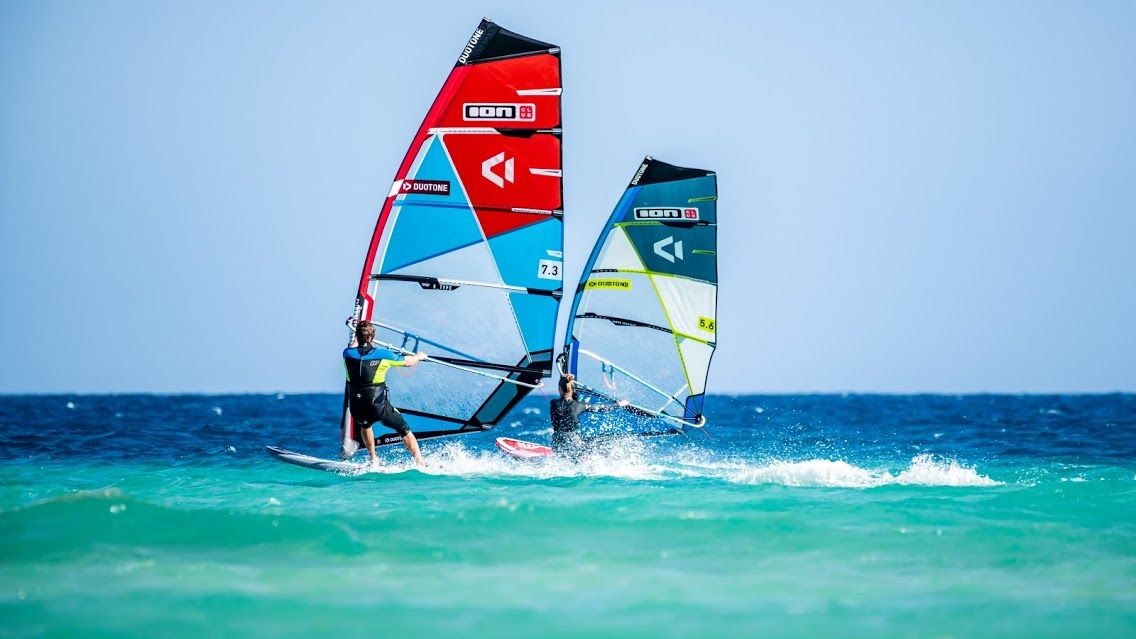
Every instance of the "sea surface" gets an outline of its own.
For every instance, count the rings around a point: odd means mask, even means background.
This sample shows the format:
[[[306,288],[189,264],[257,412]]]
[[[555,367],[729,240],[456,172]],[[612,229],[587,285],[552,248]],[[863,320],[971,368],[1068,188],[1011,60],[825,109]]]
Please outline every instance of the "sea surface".
[[[401,447],[382,450],[386,466],[375,472],[341,475],[285,465],[264,454],[265,444],[334,458],[340,397],[331,395],[0,396],[0,637],[715,637],[1136,637],[1136,395],[710,396],[707,429],[684,436],[626,440],[581,464],[512,462],[493,448],[496,435],[547,442],[547,397],[529,398],[493,431],[422,443],[429,470],[412,470]]]

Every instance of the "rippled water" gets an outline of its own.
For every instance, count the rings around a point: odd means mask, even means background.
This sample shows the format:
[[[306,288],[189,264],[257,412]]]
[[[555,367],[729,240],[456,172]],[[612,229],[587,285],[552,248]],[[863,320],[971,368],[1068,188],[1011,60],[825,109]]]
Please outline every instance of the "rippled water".
[[[263,454],[266,443],[332,458],[340,398],[333,396],[70,396],[0,397],[0,636],[381,636],[396,632],[498,637],[885,636],[1136,636],[1136,396],[754,396],[709,398],[707,434],[626,441],[581,464],[515,462],[494,451],[494,436],[547,441],[545,407],[534,398],[492,432],[424,443],[428,471],[410,470],[404,450],[387,449],[383,470],[346,476],[287,466]]]

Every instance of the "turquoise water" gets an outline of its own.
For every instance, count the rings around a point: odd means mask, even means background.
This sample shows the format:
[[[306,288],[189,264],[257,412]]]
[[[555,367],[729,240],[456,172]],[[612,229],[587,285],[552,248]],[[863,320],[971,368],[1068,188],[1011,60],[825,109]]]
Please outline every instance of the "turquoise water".
[[[337,396],[206,396],[0,397],[3,451],[0,475],[0,636],[387,636],[391,633],[500,637],[894,636],[899,637],[1130,637],[1136,635],[1136,396],[759,396],[711,398],[709,435],[632,441],[582,465],[513,463],[492,449],[494,435],[547,441],[544,408],[535,400],[493,432],[425,444],[428,472],[409,470],[403,450],[387,449],[385,470],[346,477],[282,464],[262,453],[265,443],[332,457]]]

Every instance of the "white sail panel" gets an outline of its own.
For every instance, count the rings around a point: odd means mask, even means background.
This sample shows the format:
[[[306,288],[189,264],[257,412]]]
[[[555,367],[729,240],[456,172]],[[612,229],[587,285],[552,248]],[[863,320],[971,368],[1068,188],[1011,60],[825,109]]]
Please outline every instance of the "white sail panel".
[[[500,286],[504,286],[499,271],[487,244],[484,241],[444,253],[393,271],[392,274],[403,275],[413,275],[452,278]],[[465,212],[456,212],[457,215],[466,214],[472,218],[472,214]]]
[[[608,234],[607,239],[594,268],[598,270],[619,270],[644,271],[644,266],[623,229],[616,227]]]
[[[583,282],[585,295],[577,310],[577,316],[597,315],[602,318],[611,318],[605,322],[626,320],[648,324],[662,328],[668,328],[667,316],[648,275],[636,273],[596,273]],[[580,331],[586,331],[591,323],[599,320],[581,320],[576,324]]]
[[[698,395],[703,393],[710,362],[715,349],[703,342],[692,339],[680,339],[679,345],[688,379],[691,394]]]
[[[717,287],[709,283],[678,277],[655,275],[652,277],[661,301],[665,308],[673,330],[678,333],[692,336],[708,341],[715,341],[714,331],[707,329],[716,328],[716,301]]]

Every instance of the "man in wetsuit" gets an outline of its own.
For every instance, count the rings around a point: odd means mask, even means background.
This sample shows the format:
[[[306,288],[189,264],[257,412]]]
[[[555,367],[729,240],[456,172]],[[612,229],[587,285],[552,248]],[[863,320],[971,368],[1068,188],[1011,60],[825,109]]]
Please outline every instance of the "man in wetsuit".
[[[343,354],[347,375],[350,413],[356,425],[360,430],[372,464],[377,464],[372,426],[376,421],[397,432],[418,466],[424,466],[417,442],[406,421],[395,407],[390,404],[387,386],[385,381],[387,373],[391,367],[413,366],[428,357],[424,351],[405,358],[400,354],[388,349],[374,346],[375,330],[373,323],[364,320],[357,323],[355,330],[356,344],[344,350]]]
[[[559,381],[559,398],[550,401],[550,417],[552,424],[552,448],[556,453],[577,461],[587,450],[589,444],[578,434],[579,416],[585,412],[609,412],[628,405],[627,400],[621,400],[618,404],[592,405],[575,400],[574,375],[568,374],[561,377]]]

